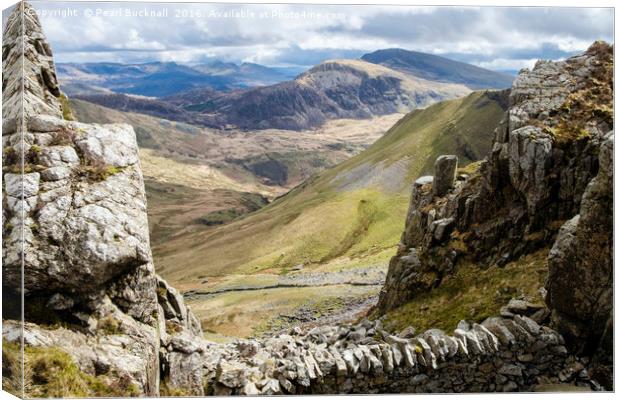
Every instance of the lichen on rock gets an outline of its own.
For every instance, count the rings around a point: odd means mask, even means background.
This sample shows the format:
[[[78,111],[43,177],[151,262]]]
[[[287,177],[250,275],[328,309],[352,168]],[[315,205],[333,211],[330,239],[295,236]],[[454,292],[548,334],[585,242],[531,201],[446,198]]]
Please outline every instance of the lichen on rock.
[[[79,370],[79,376],[108,377],[96,385],[110,385],[110,393],[117,395],[158,395],[162,365],[169,376],[186,376],[186,367],[202,365],[196,358],[201,350],[202,331],[196,319],[186,307],[181,296],[174,297],[174,307],[183,310],[183,317],[162,314],[171,300],[158,298],[157,287],[167,284],[155,274],[149,241],[145,194],[135,134],[131,126],[124,124],[98,125],[69,121],[57,80],[51,51],[36,15],[28,3],[20,2],[8,19],[3,45],[4,88],[3,124],[10,129],[3,129],[3,155],[24,160],[23,170],[17,160],[5,166],[3,200],[5,205],[3,218],[3,289],[5,293],[23,292],[24,296],[24,321],[7,305],[3,319],[3,336],[9,344],[22,340],[34,351],[24,352],[25,362],[34,354],[65,352]],[[98,395],[81,386],[79,392],[67,387],[65,392],[26,392],[25,396],[45,394],[70,396]],[[191,382],[178,378],[167,383],[197,395],[202,394],[202,383],[197,391]],[[162,318],[166,321],[173,318],[178,327],[174,334],[160,337],[159,325]],[[111,389],[124,381],[124,394]],[[177,344],[193,342],[193,348]]]

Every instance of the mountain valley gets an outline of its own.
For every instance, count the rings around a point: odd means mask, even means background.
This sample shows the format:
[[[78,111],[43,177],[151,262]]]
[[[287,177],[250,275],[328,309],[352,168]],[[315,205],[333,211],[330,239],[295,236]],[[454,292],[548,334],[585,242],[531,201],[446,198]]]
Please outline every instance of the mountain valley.
[[[182,231],[189,231],[212,224],[211,219],[227,222],[257,207],[253,200],[248,209],[248,195],[263,205],[298,185],[317,172],[346,160],[369,146],[403,115],[395,114],[361,120],[332,120],[319,129],[306,131],[266,130],[260,132],[246,131],[223,131],[155,118],[149,115],[113,110],[73,98],[70,104],[74,114],[80,121],[101,123],[124,122],[131,124],[136,131],[149,203],[149,222],[151,226],[151,239],[155,245]]]
[[[413,111],[394,125],[387,133],[366,150],[334,167],[319,173],[269,205],[241,219],[222,226],[196,228],[191,232],[184,232],[153,249],[159,271],[183,291],[203,294],[189,297],[189,303],[203,321],[205,330],[224,335],[242,327],[248,335],[283,324],[278,315],[306,308],[321,309],[321,304],[348,304],[339,300],[333,285],[341,285],[340,289],[354,290],[355,305],[363,299],[376,296],[381,285],[377,284],[361,287],[348,285],[347,271],[357,271],[364,276],[386,273],[388,259],[394,250],[402,229],[402,222],[406,213],[411,181],[421,174],[431,171],[436,155],[446,152],[459,154],[463,166],[478,159],[488,150],[490,141],[507,105],[506,92],[476,92],[464,98],[439,103],[422,110]],[[318,273],[334,277],[329,285],[304,286],[304,292],[312,291],[312,295],[302,297],[310,300],[300,303],[296,288],[273,286],[280,276],[296,276],[300,280]],[[217,295],[205,297],[205,293],[221,292],[222,288],[237,288]],[[200,311],[215,309],[221,310],[216,314]],[[244,290],[253,285],[255,290]]]
[[[399,49],[378,50],[356,59],[327,60],[301,72],[295,68],[213,62],[189,65],[170,62],[63,64],[60,86],[51,46],[33,6],[23,0],[3,15],[3,210],[2,389],[22,398],[233,396],[237,395],[613,391],[614,204],[614,47],[597,40],[583,52],[559,61],[540,61],[513,77],[433,55]]]
[[[116,111],[80,100],[71,100],[73,113],[82,121],[99,123],[124,121],[134,126],[137,134],[149,205],[149,221],[154,255],[159,271],[183,291],[202,294],[190,296],[190,303],[203,321],[204,327],[216,337],[234,332],[243,326],[248,336],[285,324],[278,315],[309,309],[322,309],[326,304],[341,310],[344,304],[338,293],[352,289],[348,303],[363,305],[362,309],[343,310],[350,318],[369,306],[381,287],[378,281],[364,287],[351,286],[340,275],[351,269],[373,274],[384,274],[398,238],[406,208],[410,181],[424,172],[430,172],[436,155],[445,152],[460,154],[462,165],[479,159],[488,151],[489,139],[507,105],[505,91],[474,92],[461,99],[440,103],[407,115],[395,114],[367,119],[329,121],[319,129],[304,131],[269,130],[253,131],[224,131],[154,118],[148,115]],[[281,275],[288,272],[302,281],[310,274],[321,273],[334,276],[329,285],[304,286],[303,291],[313,293],[309,302],[292,294],[298,289],[275,285]],[[218,314],[204,314],[199,310],[221,310]],[[249,286],[256,289],[238,291]],[[221,294],[204,296],[214,291]]]

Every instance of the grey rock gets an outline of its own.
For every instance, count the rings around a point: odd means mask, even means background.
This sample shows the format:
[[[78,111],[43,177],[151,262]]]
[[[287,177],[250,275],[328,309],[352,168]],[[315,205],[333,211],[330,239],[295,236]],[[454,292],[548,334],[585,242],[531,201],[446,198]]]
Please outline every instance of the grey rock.
[[[366,337],[366,330],[364,327],[360,327],[360,328],[348,334],[348,339],[355,342],[359,341]]]
[[[216,378],[218,382],[230,388],[243,387],[248,381],[248,370],[247,365],[237,361],[231,360],[221,360],[219,364],[218,363]]]
[[[429,378],[427,375],[423,374],[417,374],[419,375],[415,375],[411,380],[411,384],[416,386],[426,382]]]
[[[482,323],[483,327],[484,326],[498,338],[502,345],[507,346],[515,342],[516,342],[516,338],[510,330],[506,326],[503,319],[499,318],[489,318]]]
[[[454,218],[445,218],[438,220],[434,221],[431,226],[431,230],[433,231],[433,238],[439,242],[446,240],[449,236],[454,226]]]
[[[403,360],[403,354],[397,345],[392,344],[391,347],[391,351],[393,356],[393,360],[395,367],[398,367],[402,364]]]
[[[261,382],[262,389],[261,390],[261,394],[264,395],[274,395],[281,394],[282,392],[280,384],[278,380],[276,379],[270,378],[272,379],[266,379],[265,381]]]
[[[39,191],[40,173],[14,174],[8,173],[4,175],[5,189],[7,195],[18,198],[25,197],[25,198],[37,195]]]
[[[417,363],[415,349],[409,344],[407,344],[401,347],[402,353],[404,357],[405,365],[409,368],[410,368],[414,367]]]
[[[413,338],[415,337],[416,331],[414,327],[410,326],[408,326],[408,327],[402,330],[398,335],[400,338],[408,339]]]
[[[168,355],[167,362],[167,366],[168,374],[166,378],[168,387],[183,389],[190,395],[197,396],[203,396],[204,392],[202,362],[202,358],[200,354],[196,353],[185,353],[173,352]]]
[[[67,145],[57,146],[42,147],[39,156],[39,163],[44,166],[52,168],[53,167],[65,167],[74,168],[80,164],[80,159],[74,147]]]
[[[256,395],[262,394],[261,393],[253,382],[247,382],[243,387],[240,392],[242,395],[251,396],[258,396]]]
[[[72,169],[62,166],[58,166],[56,167],[52,167],[42,171],[41,174],[41,179],[45,181],[56,181],[66,179],[70,177],[72,173]]]
[[[51,132],[58,131],[66,127],[66,121],[61,118],[50,115],[30,115],[27,120],[27,126],[29,131],[36,132]]]
[[[414,186],[423,186],[428,184],[432,184],[434,179],[433,176],[421,176],[414,182]]]
[[[512,376],[522,376],[522,369],[520,366],[512,364],[506,364],[499,368],[498,373],[503,375]]]
[[[456,170],[458,162],[457,156],[453,155],[443,155],[438,157],[435,163],[435,173],[433,183],[433,194],[440,197],[445,195],[449,190],[453,188],[456,175]]]
[[[345,350],[342,354],[342,356],[347,366],[348,370],[351,375],[356,375],[359,369],[359,360],[356,358],[351,350]]]
[[[95,125],[78,124],[78,128],[86,131],[80,138],[76,140],[76,144],[83,154],[87,161],[109,165],[116,167],[125,167],[136,164],[138,160],[137,147],[135,135],[131,126],[124,124],[111,124],[103,126]]]
[[[524,316],[517,315],[514,319],[515,323],[527,330],[527,331],[533,335],[538,335],[540,331],[540,327],[536,322],[529,318]]]
[[[507,392],[512,392],[518,390],[518,386],[515,382],[511,381],[510,381],[502,387],[502,391]]]
[[[438,368],[437,367],[437,358],[433,352],[429,344],[422,337],[418,337],[413,341],[422,349],[422,353],[427,364],[429,366],[434,369]]]

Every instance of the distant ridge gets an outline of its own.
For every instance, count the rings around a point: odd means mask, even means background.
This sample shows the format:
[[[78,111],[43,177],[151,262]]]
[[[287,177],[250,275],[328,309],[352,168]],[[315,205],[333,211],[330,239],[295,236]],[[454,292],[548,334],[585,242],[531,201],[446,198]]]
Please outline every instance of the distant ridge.
[[[361,59],[368,62],[385,66],[410,75],[430,80],[464,84],[472,89],[501,89],[510,87],[514,77],[508,74],[489,70],[469,64],[430,54],[396,48],[379,50],[363,55]]]
[[[203,99],[194,92],[177,95],[174,99],[175,104],[183,104],[184,110],[197,112],[206,124],[212,126],[232,126],[244,129],[266,129],[271,128],[297,130],[316,128],[331,119],[346,118],[361,119],[379,115],[408,112],[416,108],[425,107],[435,102],[467,95],[471,91],[466,85],[426,80],[379,65],[359,60],[329,60],[313,67],[293,80],[273,85],[231,92],[215,97],[210,93]]]

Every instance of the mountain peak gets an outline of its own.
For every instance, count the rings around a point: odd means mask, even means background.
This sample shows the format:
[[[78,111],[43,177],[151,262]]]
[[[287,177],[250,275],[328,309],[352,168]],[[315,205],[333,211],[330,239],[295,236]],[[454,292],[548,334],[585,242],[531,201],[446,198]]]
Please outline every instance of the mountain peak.
[[[432,80],[464,84],[472,89],[493,88],[497,89],[510,87],[514,78],[510,75],[489,70],[440,56],[426,53],[397,48],[379,50],[363,55],[361,59],[368,62],[385,66],[416,77]]]

